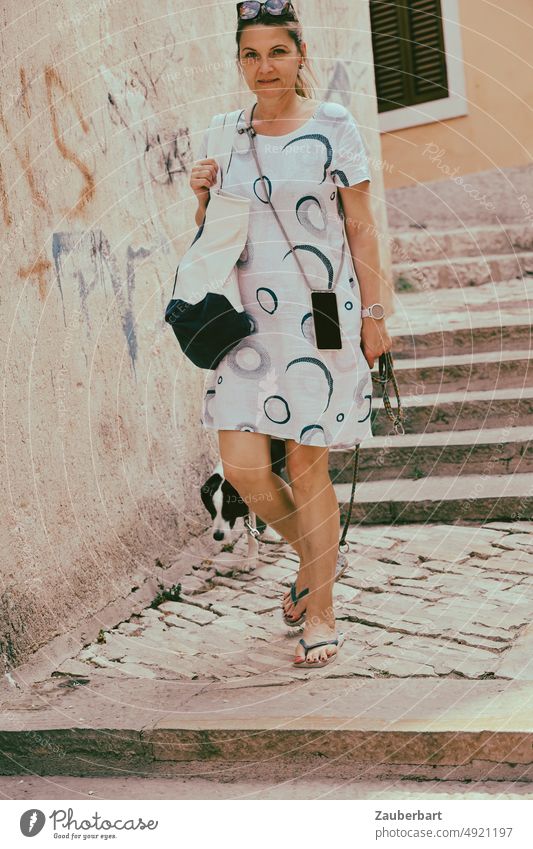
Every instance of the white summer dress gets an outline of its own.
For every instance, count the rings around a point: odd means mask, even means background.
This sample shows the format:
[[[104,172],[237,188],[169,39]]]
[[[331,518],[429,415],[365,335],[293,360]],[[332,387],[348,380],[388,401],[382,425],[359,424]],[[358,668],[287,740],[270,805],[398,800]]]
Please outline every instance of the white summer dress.
[[[359,286],[344,232],[337,189],[371,179],[365,148],[354,116],[340,103],[322,101],[311,118],[294,131],[278,136],[258,134],[254,137],[256,150],[272,201],[304,269],[309,285],[303,276],[265,196],[247,133],[236,134],[222,189],[251,199],[247,243],[237,263],[240,295],[244,308],[255,319],[255,331],[235,346],[220,362],[215,370],[206,371],[201,422],[205,429],[254,431],[312,446],[348,449],[371,437],[372,382],[370,369],[360,347],[361,307]],[[316,347],[309,287],[336,290],[342,342],[342,350],[321,350]],[[207,130],[196,158],[206,158]],[[238,126],[245,126],[242,112]]]

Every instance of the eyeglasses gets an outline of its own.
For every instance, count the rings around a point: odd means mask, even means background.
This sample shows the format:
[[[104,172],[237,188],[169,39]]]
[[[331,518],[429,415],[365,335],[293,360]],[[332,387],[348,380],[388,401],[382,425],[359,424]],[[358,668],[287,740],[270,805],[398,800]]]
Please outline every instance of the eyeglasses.
[[[296,15],[294,8],[289,0],[265,0],[265,2],[256,2],[256,0],[247,0],[247,2],[240,2],[236,4],[237,8],[237,14],[239,19],[249,20],[254,18],[261,14],[266,13],[273,16],[279,16],[291,11]]]

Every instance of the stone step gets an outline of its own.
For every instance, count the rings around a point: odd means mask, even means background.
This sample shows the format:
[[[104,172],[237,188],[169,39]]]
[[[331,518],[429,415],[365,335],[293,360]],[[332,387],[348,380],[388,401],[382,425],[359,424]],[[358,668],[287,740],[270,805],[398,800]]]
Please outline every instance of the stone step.
[[[397,331],[397,317],[391,317],[387,323],[392,342],[392,353],[395,361],[405,358],[437,356],[449,356],[472,352],[480,353],[498,351],[520,347],[525,349],[531,345],[532,337],[531,323],[524,322],[524,317],[511,317],[501,315],[501,324],[486,324],[481,316],[473,317],[470,326],[430,330],[408,334]]]
[[[449,229],[413,229],[404,231],[390,230],[393,264],[409,262],[423,263],[432,260],[453,261],[455,257],[477,257],[486,255],[513,254],[517,251],[524,252],[533,251],[533,230],[529,224],[505,224],[473,226]]]
[[[530,721],[531,681],[417,679],[415,688],[412,678],[396,680],[341,677],[342,659],[335,664],[339,677],[332,677],[333,669],[313,670],[310,683],[307,670],[299,670],[303,681],[290,685],[259,676],[254,688],[241,679],[209,683],[186,683],[152,678],[108,677],[93,672],[76,686],[76,676],[60,675],[33,686],[33,706],[8,698],[0,723],[0,768],[3,775],[78,776],[163,776],[167,778],[193,776],[226,781],[257,778],[258,763],[263,764],[270,780],[280,782],[310,774],[315,777],[401,779],[490,780],[533,780],[533,754]],[[349,661],[349,644],[344,644],[344,662]]]
[[[505,389],[447,392],[402,398],[400,394],[404,416],[404,428],[407,433],[468,430],[501,427],[505,429],[514,426],[533,426],[533,389],[528,387],[523,389],[515,388]],[[382,436],[393,433],[392,424],[383,407],[382,398],[374,396],[372,404],[372,431],[375,436]],[[396,412],[396,398],[390,386],[392,408]]]
[[[483,429],[449,431],[376,437],[360,447],[358,466],[358,481],[411,478],[416,479],[431,476],[447,476],[492,474],[497,475],[533,472],[533,444],[531,440],[532,430],[530,426],[504,428],[499,427]],[[329,458],[330,479],[335,483],[351,483],[353,450],[335,451],[331,450]]]
[[[468,186],[455,176],[447,178],[441,174],[439,179],[386,190],[387,217],[390,230],[441,229],[454,229],[458,227],[475,227],[488,225],[507,226],[511,224],[523,225],[527,220],[528,203],[523,201],[533,194],[533,167],[528,164],[523,166],[492,168],[479,172],[468,174]]]
[[[533,363],[531,349],[468,353],[429,357],[418,356],[414,359],[399,359],[395,363],[395,374],[401,394],[418,395],[430,392],[465,389],[474,390],[533,386]]]
[[[533,514],[533,473],[518,473],[513,475],[494,475],[432,476],[417,480],[391,479],[357,483],[350,524],[378,524],[440,522],[449,523],[478,521],[484,523],[495,521],[522,519],[529,522]],[[338,499],[342,523],[346,520],[351,490],[351,483],[335,483],[334,488]]]
[[[392,270],[394,286],[397,292],[455,287],[465,287],[481,285],[493,281],[504,281],[513,277],[524,278],[533,274],[533,252],[525,251],[512,254],[496,254],[473,257],[467,256],[417,262],[396,263]]]
[[[515,279],[470,287],[408,292],[396,295],[393,305],[395,312],[387,318],[387,326],[393,342],[392,351],[396,358],[411,358],[423,356],[438,356],[477,353],[488,351],[531,349],[531,326],[533,322],[533,285],[530,280]]]

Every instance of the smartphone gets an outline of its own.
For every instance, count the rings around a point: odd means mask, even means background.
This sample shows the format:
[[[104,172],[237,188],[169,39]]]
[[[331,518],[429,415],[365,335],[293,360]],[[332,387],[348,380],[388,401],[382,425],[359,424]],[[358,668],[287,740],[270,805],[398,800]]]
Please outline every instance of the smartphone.
[[[312,312],[314,325],[316,344],[318,349],[342,349],[342,344],[337,305],[336,292],[331,290],[313,290],[311,294]]]

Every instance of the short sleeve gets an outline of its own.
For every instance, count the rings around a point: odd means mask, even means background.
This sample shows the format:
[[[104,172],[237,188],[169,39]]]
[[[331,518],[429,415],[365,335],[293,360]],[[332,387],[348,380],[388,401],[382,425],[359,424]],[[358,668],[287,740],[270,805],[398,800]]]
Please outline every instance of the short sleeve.
[[[348,109],[343,107],[342,112],[337,121],[335,137],[333,141],[332,163],[331,170],[332,175],[340,186],[347,187],[366,180],[371,180],[370,169],[365,145],[355,119]]]
[[[207,158],[208,139],[209,131],[209,127],[204,131],[202,138],[198,147],[196,159],[203,159]],[[214,122],[215,118],[219,118],[222,117],[222,113],[218,113],[212,116],[209,126]]]

